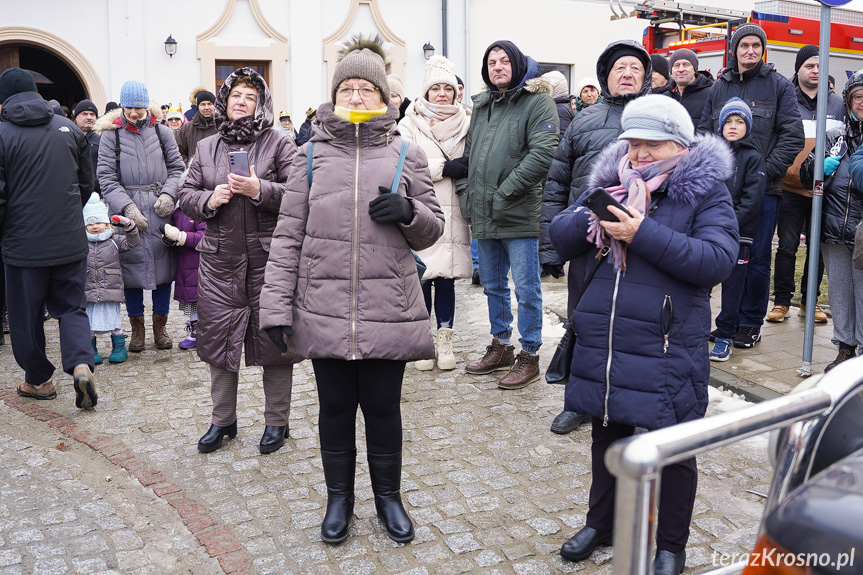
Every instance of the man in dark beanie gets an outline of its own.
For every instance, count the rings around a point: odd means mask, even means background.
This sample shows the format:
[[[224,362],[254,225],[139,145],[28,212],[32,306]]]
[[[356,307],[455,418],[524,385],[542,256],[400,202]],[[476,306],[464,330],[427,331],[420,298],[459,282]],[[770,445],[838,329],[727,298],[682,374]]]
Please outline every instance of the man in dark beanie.
[[[741,306],[737,332],[734,337],[734,347],[753,348],[761,339],[760,333],[769,301],[772,241],[776,226],[781,196],[780,181],[804,145],[804,131],[793,85],[762,59],[766,43],[766,34],[758,24],[748,23],[740,26],[732,33],[729,64],[710,89],[698,130],[716,134],[721,128],[719,122],[720,112],[725,103],[733,97],[739,97],[752,104],[753,124],[750,139],[765,159],[767,167],[767,185],[758,226],[750,251],[750,261]]]
[[[800,167],[815,147],[817,93],[819,74],[819,48],[813,44],[799,48],[795,62],[795,73],[792,79],[799,111],[801,115],[806,136],[805,146],[788,169],[781,182],[782,198],[779,209],[777,230],[778,236],[778,247],[775,258],[773,293],[774,305],[766,317],[767,321],[781,323],[789,316],[791,299],[796,291],[795,278],[796,256],[800,243],[800,234],[806,234],[807,262],[808,257],[810,218],[812,206],[812,190],[802,184],[800,178]],[[826,129],[844,128],[845,107],[841,97],[828,91]],[[800,289],[804,303],[807,296],[808,264],[804,268]],[[827,314],[817,305],[814,311],[815,323],[828,323]],[[819,293],[824,274],[824,259],[819,257],[818,281]],[[805,316],[805,304],[801,308],[800,314]]]
[[[465,369],[469,374],[486,374],[503,370],[507,373],[498,380],[498,387],[505,389],[523,388],[540,378],[538,350],[542,344],[542,296],[538,256],[539,216],[542,199],[542,185],[559,139],[559,119],[549,84],[540,79],[542,72],[538,63],[526,55],[512,42],[503,40],[491,44],[484,53],[481,75],[488,90],[473,97],[474,106],[464,156],[468,161],[467,177],[458,178],[457,188],[461,198],[461,212],[478,242],[480,279],[487,295],[492,341],[482,359],[468,364]],[[516,357],[511,341],[513,319],[510,310],[510,290],[507,277],[510,269],[517,297],[520,352]],[[444,173],[450,169],[445,163]]]
[[[215,134],[217,130],[215,122],[215,104],[216,98],[214,94],[207,90],[201,90],[196,93],[196,100],[197,112],[191,120],[182,126],[176,135],[176,139],[179,151],[184,163],[188,166],[196,150],[198,142],[207,137]]]
[[[600,151],[620,135],[623,109],[630,101],[651,93],[652,59],[639,43],[628,39],[610,43],[597,60],[596,73],[602,98],[579,112],[562,137],[553,159],[544,188],[540,227],[540,261],[543,269],[555,277],[563,276],[564,262],[551,245],[548,229],[553,218],[567,207],[575,203],[588,188],[588,176]],[[571,317],[575,302],[581,293],[587,268],[586,258],[577,258],[569,263],[567,315]],[[560,434],[570,433],[591,419],[589,415],[563,411],[553,420],[550,431]]]
[[[699,123],[703,112],[709,91],[714,82],[713,76],[708,71],[698,71],[699,62],[696,54],[688,49],[679,49],[674,51],[668,61],[671,68],[671,82],[672,87],[667,94],[680,102],[687,110],[695,126]]]
[[[55,367],[46,355],[42,315],[43,302],[52,316],[59,319],[60,343],[63,370],[73,377],[77,408],[92,408],[97,402],[93,369],[94,356],[90,343],[90,328],[86,310],[85,283],[87,267],[88,244],[82,220],[82,208],[93,190],[93,169],[85,136],[73,122],[55,114],[38,93],[33,75],[18,68],[11,68],[0,74],[0,235],[6,284],[10,332],[15,360],[24,371],[24,379],[17,384],[18,395],[39,400],[53,400],[57,395],[53,379]],[[34,233],[33,222],[39,222],[39,233]]]
[[[669,80],[669,63],[663,55],[659,54],[651,54],[650,58],[652,66],[651,93],[658,94],[667,95],[671,87]]]
[[[98,162],[98,153],[100,141],[100,135],[92,129],[98,116],[98,111],[94,103],[88,99],[84,99],[77,103],[73,109],[72,114],[72,119],[85,135],[89,147],[94,173]],[[94,177],[94,190],[101,195],[98,179]]]

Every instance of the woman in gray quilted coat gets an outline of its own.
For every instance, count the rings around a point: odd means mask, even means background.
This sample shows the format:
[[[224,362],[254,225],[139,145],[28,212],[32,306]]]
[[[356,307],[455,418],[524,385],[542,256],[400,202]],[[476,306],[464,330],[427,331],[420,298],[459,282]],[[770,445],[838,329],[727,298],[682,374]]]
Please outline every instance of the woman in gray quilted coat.
[[[327,508],[321,529],[322,540],[334,544],[345,541],[353,512],[356,451],[355,427],[357,407],[362,409],[366,427],[367,458],[377,513],[391,539],[402,544],[414,538],[414,529],[400,498],[402,453],[401,390],[406,362],[435,356],[427,312],[412,251],[431,247],[444,231],[444,217],[434,193],[425,153],[417,145],[408,145],[396,193],[391,193],[404,143],[395,126],[399,111],[389,100],[383,50],[378,42],[357,38],[348,46],[333,75],[332,100],[317,109],[318,122],[310,142],[304,145],[293,164],[272,244],[261,299],[261,323],[277,346],[312,360],[320,403],[319,428],[323,469],[327,490]]]
[[[200,141],[179,194],[180,209],[193,220],[206,222],[206,230],[196,249],[200,254],[198,296],[198,328],[196,350],[201,360],[211,365],[212,425],[198,443],[198,451],[205,453],[220,449],[224,435],[233,438],[237,433],[237,392],[242,351],[247,366],[263,366],[264,413],[265,429],[258,448],[263,455],[281,449],[289,432],[288,423],[292,383],[292,357],[284,356],[260,328],[259,298],[270,245],[292,160],[296,153],[294,141],[283,132],[272,130],[273,114],[270,92],[262,76],[250,68],[243,67],[232,73],[219,90],[215,104],[218,133]],[[232,173],[229,158],[230,152],[245,152],[250,169],[248,177]]]
[[[160,125],[162,111],[154,104],[151,108],[147,89],[143,83],[132,80],[125,83],[121,89],[120,108],[101,117],[93,127],[101,136],[97,174],[103,195],[112,214],[120,214],[134,221],[140,233],[140,246],[121,254],[125,301],[132,329],[128,350],[132,352],[143,352],[145,339],[143,290],[152,291],[154,341],[158,349],[171,349],[172,341],[166,329],[170,306],[171,286],[176,270],[176,253],[161,242],[160,224],[169,223],[175,204],[178,183],[184,167],[174,138],[169,128]]]

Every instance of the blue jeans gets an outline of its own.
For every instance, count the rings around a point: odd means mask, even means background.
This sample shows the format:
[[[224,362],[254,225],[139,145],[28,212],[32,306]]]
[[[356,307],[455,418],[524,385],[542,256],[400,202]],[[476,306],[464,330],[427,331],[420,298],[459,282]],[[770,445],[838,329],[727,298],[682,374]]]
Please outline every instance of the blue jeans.
[[[749,269],[746,278],[740,309],[739,326],[754,327],[760,327],[763,323],[769,301],[772,252],[772,241],[776,227],[779,208],[781,197],[773,195],[765,195],[759,220],[759,224],[750,249]]]
[[[151,292],[153,307],[153,314],[160,315],[168,315],[170,307],[171,287],[171,282],[157,286],[157,289]],[[127,312],[129,317],[144,316],[143,289],[127,288],[124,290]]]
[[[538,251],[539,243],[538,238],[514,238],[478,240],[480,263],[479,267],[480,277],[488,303],[491,334],[495,339],[509,339],[512,335],[512,317],[508,273],[512,274],[518,306],[518,320],[519,340],[522,350],[531,353],[536,353],[542,344],[542,297]]]
[[[479,241],[473,238],[470,244],[470,248],[473,266],[474,269],[478,269],[479,267],[478,242]]]

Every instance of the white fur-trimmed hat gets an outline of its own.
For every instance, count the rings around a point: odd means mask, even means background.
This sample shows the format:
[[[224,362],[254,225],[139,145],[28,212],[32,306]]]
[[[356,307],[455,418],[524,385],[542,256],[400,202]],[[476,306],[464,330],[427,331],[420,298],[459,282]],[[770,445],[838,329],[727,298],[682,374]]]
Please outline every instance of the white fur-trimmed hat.
[[[694,137],[694,126],[687,110],[679,103],[673,99],[664,95],[654,94],[637,98],[626,105],[621,118],[621,124],[624,131],[617,139],[636,139],[652,141],[662,141],[671,140],[677,142],[685,147],[689,147]]]
[[[440,83],[447,84],[453,87],[456,97],[458,93],[458,81],[454,71],[454,65],[449,59],[443,56],[437,55],[431,57],[426,64],[422,87],[422,96],[426,98],[430,87]]]

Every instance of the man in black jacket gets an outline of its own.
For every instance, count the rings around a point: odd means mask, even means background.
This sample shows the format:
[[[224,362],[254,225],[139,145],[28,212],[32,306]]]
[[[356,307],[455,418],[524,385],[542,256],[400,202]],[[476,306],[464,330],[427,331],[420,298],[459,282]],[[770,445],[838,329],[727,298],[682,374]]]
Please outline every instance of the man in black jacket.
[[[555,216],[577,200],[587,190],[587,181],[594,159],[607,144],[617,139],[621,132],[621,116],[625,105],[637,97],[651,92],[652,68],[650,56],[640,44],[630,40],[621,40],[609,44],[597,61],[596,69],[602,97],[600,101],[578,113],[562,137],[552,162],[543,192],[543,201],[540,222],[540,260],[543,270],[556,277],[562,277],[564,263],[552,246],[549,237],[549,225]],[[555,419],[551,427],[552,432],[563,434],[573,431],[582,423],[590,420],[590,416],[563,411]],[[586,272],[586,259],[581,258],[570,262],[568,278],[569,293],[580,293]],[[567,307],[568,318],[574,311],[574,301],[569,301]]]
[[[316,116],[316,109],[311,107],[306,112],[306,119],[301,126],[296,139],[296,145],[299,147],[306,143],[311,138],[312,132],[312,123]]]
[[[751,139],[766,160],[768,180],[758,227],[750,252],[750,261],[741,306],[737,332],[734,337],[734,346],[740,348],[753,348],[761,338],[760,331],[767,309],[769,298],[772,240],[776,226],[781,193],[780,181],[804,145],[804,132],[793,86],[769,64],[765,64],[762,59],[767,35],[758,24],[747,23],[737,27],[731,38],[731,58],[728,66],[710,89],[698,130],[718,133],[721,109],[730,98],[739,97],[749,105],[753,114],[753,126]]]
[[[698,70],[699,62],[695,53],[687,49],[678,49],[672,54],[669,60],[669,64],[671,68],[672,87],[666,94],[678,100],[687,110],[694,125],[698,125],[701,119],[710,88],[713,86],[714,80],[710,72]]]
[[[39,400],[54,399],[57,395],[52,378],[55,368],[46,355],[42,316],[43,301],[52,316],[58,318],[63,369],[73,377],[77,408],[92,408],[97,402],[93,372],[94,357],[90,343],[90,327],[86,313],[85,280],[87,268],[88,243],[84,228],[82,208],[93,189],[93,169],[86,137],[72,121],[56,115],[38,93],[33,75],[19,68],[11,68],[0,74],[0,230],[0,242],[5,272],[10,331],[15,359],[25,373],[25,379],[16,386],[19,395]]]
[[[72,119],[84,134],[88,144],[94,173],[98,162],[98,153],[101,136],[92,129],[98,116],[98,110],[93,102],[88,98],[77,103],[73,109],[72,114]],[[94,177],[94,190],[101,195],[98,179]]]

